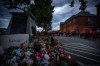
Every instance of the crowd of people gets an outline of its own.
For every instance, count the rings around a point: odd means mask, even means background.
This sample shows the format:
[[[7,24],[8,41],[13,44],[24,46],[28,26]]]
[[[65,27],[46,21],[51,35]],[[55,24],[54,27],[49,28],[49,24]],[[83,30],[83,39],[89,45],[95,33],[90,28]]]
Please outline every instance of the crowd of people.
[[[70,36],[78,37],[86,39],[95,40],[99,38],[100,38],[100,31],[93,30],[91,31],[82,31],[78,32],[74,31],[72,32],[68,32],[60,33],[60,32],[56,34],[59,36],[63,36],[72,37]]]
[[[0,56],[0,66],[76,66],[78,65],[76,61],[73,60],[70,54],[65,53],[64,48],[61,46],[60,45],[59,40],[57,40],[52,37],[50,38],[38,38],[38,40],[36,40],[32,43],[27,46],[26,46],[22,44],[21,45],[20,47],[10,47],[5,49],[1,48],[0,49],[0,53],[1,51]]]

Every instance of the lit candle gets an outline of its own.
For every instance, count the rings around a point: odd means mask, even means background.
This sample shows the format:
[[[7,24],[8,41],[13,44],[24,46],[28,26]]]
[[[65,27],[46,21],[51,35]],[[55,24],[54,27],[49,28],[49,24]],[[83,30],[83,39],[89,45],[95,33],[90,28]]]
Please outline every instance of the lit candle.
[[[69,54],[68,59],[71,59],[71,55],[70,56]]]

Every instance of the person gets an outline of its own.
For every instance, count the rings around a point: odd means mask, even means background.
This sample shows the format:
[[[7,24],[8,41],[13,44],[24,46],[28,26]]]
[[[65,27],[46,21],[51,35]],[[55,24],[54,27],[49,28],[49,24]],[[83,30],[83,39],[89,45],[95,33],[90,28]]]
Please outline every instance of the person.
[[[84,33],[81,29],[80,34],[80,38],[83,38],[84,34]]]
[[[51,36],[51,42],[55,41],[54,40],[53,36]]]
[[[2,66],[3,61],[3,57],[4,51],[2,46],[0,46],[0,66]]]
[[[54,39],[52,35],[51,37],[51,45],[52,47],[54,43]]]
[[[96,36],[97,34],[95,30],[92,30],[92,39],[95,40],[96,40]]]
[[[98,29],[97,32],[97,38],[100,38],[100,29]]]

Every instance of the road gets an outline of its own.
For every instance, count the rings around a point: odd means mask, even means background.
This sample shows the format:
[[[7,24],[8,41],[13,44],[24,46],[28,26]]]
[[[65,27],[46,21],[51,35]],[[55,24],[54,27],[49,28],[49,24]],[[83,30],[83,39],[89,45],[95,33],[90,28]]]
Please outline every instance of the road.
[[[53,38],[59,39],[61,43],[62,43],[64,48],[66,52],[66,53],[70,53],[72,55],[73,59],[74,59],[78,62],[82,64],[89,65],[99,65],[100,66],[100,43],[99,45],[100,41],[98,40],[94,41],[86,39],[75,37],[60,37],[57,36]]]

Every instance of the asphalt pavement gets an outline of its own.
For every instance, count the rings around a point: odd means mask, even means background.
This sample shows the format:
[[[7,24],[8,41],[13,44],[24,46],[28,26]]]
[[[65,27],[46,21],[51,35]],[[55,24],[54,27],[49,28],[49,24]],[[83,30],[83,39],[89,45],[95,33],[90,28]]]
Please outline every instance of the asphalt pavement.
[[[53,38],[59,39],[63,46],[65,50],[65,52],[71,54],[73,59],[74,59],[79,63],[84,65],[82,66],[87,65],[95,65],[96,66],[96,65],[99,66],[100,66],[100,39],[95,40],[97,41],[93,40],[85,39],[77,37],[68,37],[60,36],[56,36]]]

